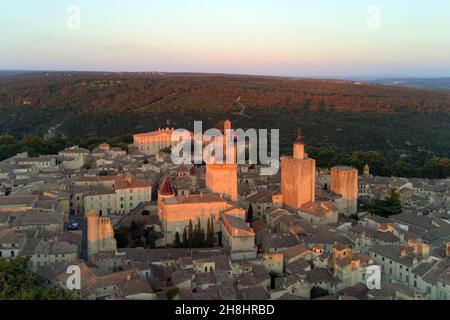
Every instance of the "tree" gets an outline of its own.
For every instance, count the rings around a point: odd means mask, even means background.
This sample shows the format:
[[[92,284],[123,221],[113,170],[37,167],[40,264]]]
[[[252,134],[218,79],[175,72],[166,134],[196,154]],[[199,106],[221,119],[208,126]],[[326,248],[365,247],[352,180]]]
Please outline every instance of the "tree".
[[[138,239],[140,240],[136,240],[133,242],[131,247],[134,248],[145,248],[145,246],[143,242],[141,241],[143,240]]]
[[[425,177],[433,179],[444,179],[450,177],[450,159],[441,157],[433,157],[433,158],[427,161],[424,166],[422,171],[422,175]]]
[[[202,228],[201,227],[199,234],[199,247],[204,247],[206,246],[205,235],[205,230]]]
[[[66,300],[73,299],[72,293],[68,291],[57,288],[51,288],[47,286],[45,280],[28,268],[29,259],[26,257],[21,256],[8,260],[0,257],[0,300]]]
[[[24,137],[23,137],[19,144],[22,146],[24,151],[28,151],[31,156],[37,156],[40,154],[45,153],[46,150],[45,145],[45,141],[41,138],[36,136],[28,135]]]
[[[0,145],[9,145],[14,144],[16,143],[16,139],[13,136],[9,135],[0,135]]]
[[[115,238],[117,242],[117,247],[120,248],[124,248],[128,247],[128,237],[130,229],[129,227],[125,226],[121,226],[119,229],[115,230],[114,235]]]
[[[87,170],[88,170],[92,169],[92,165],[88,163],[86,163],[80,168]]]
[[[217,234],[218,238],[218,245],[221,247],[223,245],[222,241],[223,243],[222,238],[222,233],[220,230]]]
[[[391,165],[390,168],[391,173],[393,176],[402,177],[413,177],[417,172],[415,171],[417,171],[414,165],[402,159],[400,159]]]
[[[215,231],[214,220],[211,216],[210,234],[211,240],[211,247],[214,247],[215,239]]]
[[[210,246],[211,241],[210,232],[211,227],[210,224],[211,224],[210,222],[210,218],[208,218],[207,221],[206,238],[206,245],[209,246]]]
[[[250,204],[247,212],[247,217],[246,222],[250,222],[249,223],[253,221],[253,209],[252,204]]]
[[[183,230],[183,234],[182,237],[183,241],[182,246],[185,248],[189,247],[188,246],[188,237],[187,233],[186,228]]]
[[[385,217],[398,214],[402,212],[401,198],[400,194],[396,188],[392,188],[389,190],[389,194],[387,198],[383,200],[378,199],[373,202],[363,205],[363,209],[368,211],[373,214],[378,215]]]
[[[401,198],[400,194],[396,188],[391,188],[389,191],[389,196],[385,201],[386,206],[389,208],[387,213],[389,214],[387,215],[393,215],[398,214],[402,212]]]
[[[143,225],[141,221],[134,221],[134,219],[131,223],[130,228],[130,236],[132,241],[139,241],[144,235]]]
[[[155,231],[153,226],[152,226],[148,228],[147,229],[146,237],[147,239],[147,246],[152,249],[154,249],[156,246],[156,242],[157,236],[156,231]]]
[[[202,228],[200,219],[198,219],[195,227],[192,232],[192,247],[198,248],[205,247],[206,243],[206,234],[204,229]],[[189,228],[191,228],[192,223],[190,222]]]
[[[199,218],[197,221],[197,224],[194,231],[194,247],[198,247],[197,248],[202,246],[202,241],[201,237],[202,237],[201,231],[202,233],[201,222]]]
[[[173,300],[178,294],[179,296],[180,289],[178,288],[174,288],[167,291],[167,296],[168,300]]]
[[[206,245],[209,247],[214,247],[214,237],[215,239],[214,230],[214,221],[212,217],[208,219],[207,231],[206,236]]]
[[[192,220],[190,218],[189,222],[188,231],[188,247],[191,248],[193,247],[194,243],[194,233]]]
[[[329,295],[329,292],[326,290],[316,286],[313,286],[311,290],[311,299],[315,299]]]
[[[179,232],[176,232],[175,237],[175,242],[174,244],[176,248],[180,248],[181,246],[181,241]]]

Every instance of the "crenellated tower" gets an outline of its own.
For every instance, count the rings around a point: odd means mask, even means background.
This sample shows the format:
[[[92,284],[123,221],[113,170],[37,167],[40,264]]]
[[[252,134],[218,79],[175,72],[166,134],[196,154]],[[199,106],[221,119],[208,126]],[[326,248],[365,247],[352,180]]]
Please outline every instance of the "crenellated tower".
[[[87,214],[87,240],[88,256],[90,257],[100,252],[113,252],[117,250],[116,241],[114,237],[114,231],[111,223],[110,218],[104,217],[100,217],[98,212],[94,211],[89,211]]]

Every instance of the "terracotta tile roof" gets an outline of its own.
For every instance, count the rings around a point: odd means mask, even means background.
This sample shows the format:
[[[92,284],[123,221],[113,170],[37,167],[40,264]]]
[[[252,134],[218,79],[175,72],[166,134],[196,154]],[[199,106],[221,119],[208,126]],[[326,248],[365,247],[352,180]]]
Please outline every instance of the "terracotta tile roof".
[[[238,295],[241,301],[242,300],[266,300],[270,299],[270,295],[265,287],[261,286],[257,286],[255,287],[250,288],[246,288],[239,290],[238,291]]]
[[[133,137],[139,138],[152,137],[156,137],[161,135],[168,136],[166,135],[171,136],[174,131],[175,130],[169,129],[165,129],[161,130],[144,133],[138,134],[133,135]]]
[[[151,187],[151,184],[146,182],[143,180],[132,178],[134,179],[128,179],[124,177],[125,178],[116,179],[115,184],[115,188],[116,190],[125,189],[143,188],[147,188]]]
[[[165,176],[161,185],[159,192],[160,194],[166,196],[175,194],[174,193],[173,189],[170,183],[170,180],[168,176]]]
[[[335,211],[335,204],[330,201],[326,201],[318,203],[314,202],[310,202],[301,206],[300,210],[307,213],[318,216],[322,217],[327,215],[333,211],[334,209]]]
[[[225,227],[229,233],[233,236],[254,236],[255,234],[252,230],[243,219],[231,215],[225,214],[223,215],[222,216],[222,220]]]
[[[311,252],[311,249],[303,244],[299,244],[289,248],[284,252],[284,256],[288,261],[293,258],[299,256],[308,252]]]
[[[226,203],[227,201],[219,196],[215,194],[192,194],[190,195],[178,196],[170,198],[164,198],[163,201],[167,204],[182,204],[195,203],[199,203],[204,202],[202,203],[221,202]]]
[[[252,227],[255,232],[256,233],[267,229],[267,226],[262,219],[258,219],[253,221],[252,220],[251,225]]]

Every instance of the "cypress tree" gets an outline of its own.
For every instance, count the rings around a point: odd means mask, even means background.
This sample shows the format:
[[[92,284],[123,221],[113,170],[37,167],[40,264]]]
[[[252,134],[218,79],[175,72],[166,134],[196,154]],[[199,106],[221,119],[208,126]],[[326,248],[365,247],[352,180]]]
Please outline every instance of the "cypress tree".
[[[252,204],[250,204],[247,212],[247,220],[245,221],[249,222],[252,222],[253,220],[253,209]]]
[[[186,228],[183,231],[183,233],[182,237],[183,241],[182,246],[185,248],[189,247],[188,246],[188,238]]]
[[[175,244],[174,244],[176,248],[180,248],[181,246],[181,241],[179,232],[176,232],[175,239]]]
[[[201,247],[202,245],[202,241],[201,237],[202,237],[201,231],[202,233],[201,223],[200,219],[198,219],[195,234],[195,239],[196,239],[195,243],[196,247]]]
[[[187,245],[191,248],[193,247],[194,239],[194,233],[192,220],[189,221],[188,234],[188,244],[190,245]]]
[[[210,219],[209,217],[207,221],[206,238],[206,245],[209,246],[210,246],[211,240],[210,236],[211,226]]]
[[[215,233],[214,220],[212,220],[211,225],[211,234],[214,235]]]
[[[206,246],[205,235],[205,230],[202,228],[201,227],[200,234],[200,238],[199,243],[200,247],[204,247]]]
[[[214,222],[211,216],[211,220],[209,217],[208,221],[208,225],[206,239],[206,245],[209,247],[213,247],[214,245]]]

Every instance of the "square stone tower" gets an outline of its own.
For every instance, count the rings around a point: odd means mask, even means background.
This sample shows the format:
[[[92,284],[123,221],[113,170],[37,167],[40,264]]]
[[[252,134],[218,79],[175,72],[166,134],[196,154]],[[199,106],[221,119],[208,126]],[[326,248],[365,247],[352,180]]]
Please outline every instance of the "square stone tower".
[[[117,250],[116,241],[114,237],[114,231],[111,223],[110,218],[100,217],[98,212],[94,211],[89,211],[87,214],[87,240],[88,256],[90,257],[100,252],[113,252]]]
[[[336,166],[331,169],[331,191],[336,194],[343,198],[336,202],[336,204],[340,213],[347,215],[351,215],[357,213],[358,186],[358,170],[354,168],[345,166]]]
[[[235,159],[234,163],[226,163],[226,156],[228,151],[227,146],[227,132],[232,129],[231,123],[228,119],[224,124],[224,137],[223,141],[224,153],[224,159],[223,163],[218,163],[208,164],[206,167],[206,187],[209,192],[215,193],[223,196],[233,201],[238,201],[238,167]],[[236,154],[234,149],[234,155]]]
[[[314,159],[310,159],[304,150],[305,146],[302,141],[301,133],[300,129],[293,147],[293,157],[281,157],[281,190],[283,201],[283,205],[292,210],[297,210],[304,204],[315,201],[315,177],[316,163]]]

